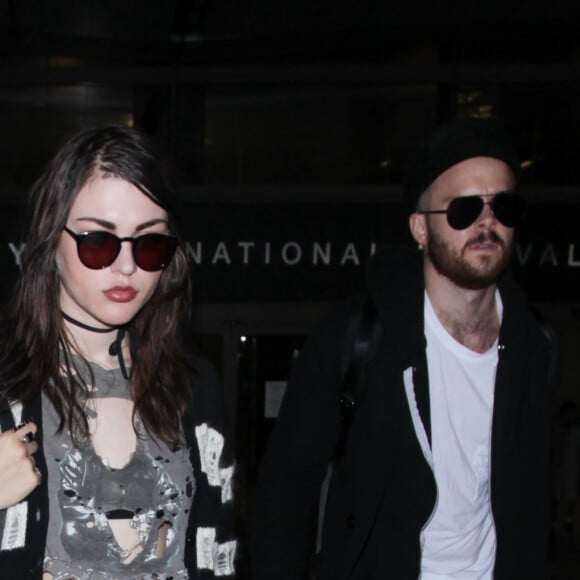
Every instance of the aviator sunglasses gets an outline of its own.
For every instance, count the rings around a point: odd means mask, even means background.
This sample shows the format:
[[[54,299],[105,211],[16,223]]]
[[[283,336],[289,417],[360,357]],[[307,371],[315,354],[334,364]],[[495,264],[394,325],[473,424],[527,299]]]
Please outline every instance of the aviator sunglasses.
[[[76,233],[65,226],[64,230],[76,241],[78,256],[83,265],[90,269],[102,269],[111,265],[119,255],[123,242],[130,242],[132,246],[132,252],[135,263],[141,269],[149,272],[163,270],[168,266],[174,254],[178,244],[177,237],[158,233],[150,233],[135,237],[125,237],[121,238],[109,232],[103,231]]]
[[[458,197],[452,199],[446,209],[426,210],[419,211],[416,213],[425,214],[447,214],[447,220],[452,229],[461,230],[465,229],[474,223],[478,218],[483,210],[485,205],[489,205],[496,219],[506,227],[514,227],[520,224],[524,214],[525,206],[525,202],[521,196],[513,192],[502,192],[494,195],[492,199],[487,201],[478,195]]]

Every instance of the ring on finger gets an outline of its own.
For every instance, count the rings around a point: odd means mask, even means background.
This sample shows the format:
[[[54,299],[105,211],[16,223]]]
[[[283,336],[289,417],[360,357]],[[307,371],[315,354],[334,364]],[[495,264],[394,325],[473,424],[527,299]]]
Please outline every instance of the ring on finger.
[[[32,432],[28,432],[26,433],[25,433],[21,440],[22,440],[23,443],[27,444],[32,442],[33,440],[34,442],[34,435]]]

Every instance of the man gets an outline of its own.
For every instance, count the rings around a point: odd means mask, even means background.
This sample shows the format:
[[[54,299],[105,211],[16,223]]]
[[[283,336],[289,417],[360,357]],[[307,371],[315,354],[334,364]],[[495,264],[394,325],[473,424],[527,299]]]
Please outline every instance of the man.
[[[356,396],[356,408],[328,491],[320,552],[315,549],[320,486],[341,436],[340,385],[346,330],[361,302],[356,300],[339,307],[305,345],[291,378],[280,415],[265,455],[256,491],[252,547],[253,580],[300,580],[312,574],[318,580],[424,579],[530,580],[544,578],[549,509],[548,479],[550,399],[548,380],[551,347],[540,325],[529,315],[524,298],[506,271],[514,243],[514,229],[524,213],[522,201],[514,192],[520,164],[502,129],[491,120],[467,119],[437,129],[414,155],[405,191],[413,206],[408,225],[422,252],[388,250],[375,256],[368,274],[368,288],[382,331],[374,354],[365,366],[366,381]]]

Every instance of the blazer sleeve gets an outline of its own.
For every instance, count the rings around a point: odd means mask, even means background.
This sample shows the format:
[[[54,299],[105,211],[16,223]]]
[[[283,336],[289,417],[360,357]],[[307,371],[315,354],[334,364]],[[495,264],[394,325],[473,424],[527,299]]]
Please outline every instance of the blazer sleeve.
[[[321,485],[326,475],[328,464],[336,446],[339,422],[339,368],[342,352],[341,347],[345,332],[345,317],[334,311],[324,320],[319,329],[306,342],[293,368],[279,414],[260,465],[253,504],[254,508],[251,524],[250,551],[253,580],[301,580],[308,577],[315,547]]]

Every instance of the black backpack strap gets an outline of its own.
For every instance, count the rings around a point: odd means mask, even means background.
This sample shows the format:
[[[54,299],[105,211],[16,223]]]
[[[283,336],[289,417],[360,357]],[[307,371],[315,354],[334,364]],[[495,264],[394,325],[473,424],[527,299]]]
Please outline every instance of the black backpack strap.
[[[340,369],[340,423],[337,444],[332,457],[329,462],[326,476],[321,485],[317,524],[315,554],[320,553],[322,546],[322,535],[328,491],[335,467],[342,457],[345,449],[349,431],[360,399],[360,395],[366,379],[367,365],[375,353],[381,334],[381,328],[376,309],[371,297],[367,295],[361,304],[351,314],[346,331],[342,361]]]
[[[340,459],[344,451],[350,427],[353,421],[356,409],[359,403],[361,391],[366,381],[367,364],[374,354],[381,334],[381,329],[375,305],[371,297],[367,295],[360,307],[353,312],[347,330],[343,359],[340,389],[340,404],[341,414],[339,435],[334,461]]]

